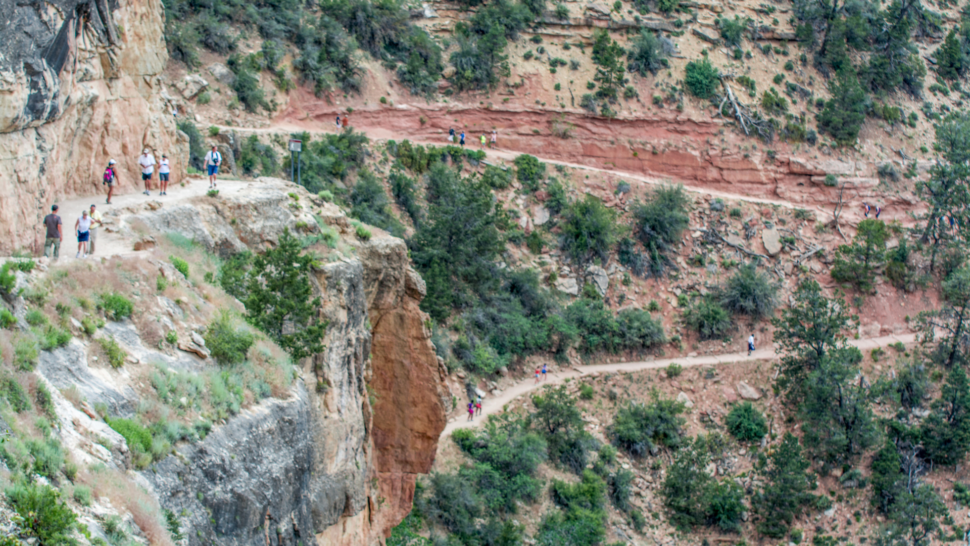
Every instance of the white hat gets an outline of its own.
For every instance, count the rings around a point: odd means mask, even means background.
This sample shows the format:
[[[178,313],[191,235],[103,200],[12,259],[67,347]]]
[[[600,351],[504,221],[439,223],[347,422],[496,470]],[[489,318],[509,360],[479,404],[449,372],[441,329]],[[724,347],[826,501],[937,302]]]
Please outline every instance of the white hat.
[[[114,159],[110,159],[108,164],[111,165],[116,164],[116,161]]]
[[[150,152],[151,151],[147,148],[145,148],[143,152],[145,154],[149,154]]]

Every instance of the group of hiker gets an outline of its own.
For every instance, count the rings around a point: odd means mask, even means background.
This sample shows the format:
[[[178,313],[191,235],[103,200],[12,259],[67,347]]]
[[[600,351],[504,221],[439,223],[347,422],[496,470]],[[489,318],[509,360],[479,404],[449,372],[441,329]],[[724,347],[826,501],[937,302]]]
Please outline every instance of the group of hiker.
[[[101,213],[96,209],[96,205],[91,204],[89,209],[82,210],[81,215],[76,221],[74,227],[74,232],[78,242],[77,258],[82,259],[94,254],[97,239],[98,229],[104,225]],[[45,217],[43,223],[45,230],[44,256],[55,260],[59,258],[60,245],[63,239],[63,222],[58,213],[59,205],[53,204],[50,213]]]
[[[457,140],[459,145],[463,147],[465,146],[466,135],[464,131],[461,131],[458,135],[452,126],[449,130],[449,134],[447,139],[449,143],[453,143]],[[486,142],[488,142],[488,147],[493,148],[497,146],[497,130],[492,130],[489,140],[487,139],[486,134],[482,133],[480,137],[480,143],[483,150],[486,146]]]

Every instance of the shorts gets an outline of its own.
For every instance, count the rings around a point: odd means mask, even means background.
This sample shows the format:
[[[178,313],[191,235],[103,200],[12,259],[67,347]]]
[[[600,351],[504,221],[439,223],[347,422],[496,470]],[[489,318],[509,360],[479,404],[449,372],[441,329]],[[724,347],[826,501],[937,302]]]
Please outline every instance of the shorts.
[[[159,173],[160,181],[166,182],[170,181],[169,180],[170,173]]]
[[[207,169],[208,176],[213,176],[217,174],[218,174],[219,165],[209,165],[208,164]]]
[[[142,180],[145,181],[149,180],[152,178],[153,174],[154,173],[142,173]]]
[[[749,342],[748,346],[748,350],[751,351],[755,351],[755,347],[754,344],[750,344]]]
[[[77,238],[79,243],[84,242],[88,242],[89,238],[90,232],[86,231],[84,232],[78,232]]]

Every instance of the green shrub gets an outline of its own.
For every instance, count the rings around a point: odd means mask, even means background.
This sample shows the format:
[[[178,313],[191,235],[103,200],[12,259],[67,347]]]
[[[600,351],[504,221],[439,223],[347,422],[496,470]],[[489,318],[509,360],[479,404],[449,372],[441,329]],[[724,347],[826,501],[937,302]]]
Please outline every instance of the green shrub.
[[[7,376],[5,377],[0,377],[0,397],[4,398],[14,411],[20,413],[31,410],[29,395],[15,378]]]
[[[703,297],[695,301],[683,314],[682,319],[685,326],[699,334],[701,339],[721,339],[731,327],[731,319],[728,311],[724,309],[718,301],[709,297]]]
[[[34,326],[40,326],[47,325],[49,322],[46,316],[41,310],[37,309],[30,309],[25,315],[25,320],[29,325]]]
[[[133,306],[132,302],[122,295],[118,293],[105,293],[100,295],[100,300],[97,307],[102,310],[108,319],[114,321],[120,321],[131,316],[133,310]]]
[[[844,70],[839,72],[838,77],[830,83],[830,91],[832,98],[826,102],[823,110],[818,115],[818,125],[819,131],[829,134],[839,145],[849,145],[855,142],[865,117],[865,111],[867,98],[865,92],[861,87],[853,70]]]
[[[246,358],[249,350],[255,341],[252,334],[235,326],[231,316],[223,311],[208,327],[205,337],[205,343],[212,356],[219,364],[228,365],[242,363]]]
[[[113,337],[104,336],[97,340],[104,351],[110,365],[114,368],[120,368],[124,364],[127,354],[121,347]]]
[[[391,191],[394,198],[397,203],[408,215],[415,226],[422,220],[422,209],[418,201],[416,186],[414,179],[403,174],[395,172],[388,177],[388,181],[391,187]]]
[[[318,193],[323,190],[331,191],[335,196],[346,196],[346,190],[336,185],[336,181],[344,181],[350,173],[364,166],[366,155],[366,146],[369,141],[365,135],[348,128],[338,133],[321,135],[315,139],[308,133],[296,133],[291,136],[304,142],[300,160],[301,170],[301,184],[312,193]],[[283,162],[283,170],[288,172],[291,168],[291,158],[287,156]]]
[[[17,324],[17,320],[15,316],[10,311],[5,308],[0,308],[0,328],[8,329]]]
[[[31,337],[25,336],[21,336],[14,342],[14,362],[17,368],[22,371],[31,371],[33,370],[39,356],[39,348],[37,342]]]
[[[649,453],[654,454],[661,447],[678,448],[682,441],[682,428],[686,421],[681,415],[685,410],[685,406],[679,402],[667,399],[658,399],[648,404],[630,404],[619,409],[615,415],[613,423],[608,429],[608,433],[614,445],[636,457],[642,457]]]
[[[721,305],[730,312],[747,315],[757,319],[771,316],[778,303],[777,293],[778,287],[766,273],[758,271],[755,264],[748,264],[739,268],[733,276],[718,291],[718,298]]]
[[[276,152],[272,146],[261,143],[257,135],[253,134],[243,140],[240,149],[240,156],[237,163],[242,170],[244,174],[251,176],[272,176],[276,174],[280,168]]]
[[[665,369],[666,376],[669,378],[674,378],[679,376],[683,371],[683,366],[677,363],[670,363]]]
[[[175,269],[179,272],[188,280],[189,274],[189,266],[188,262],[181,258],[174,256],[170,256],[169,259]]]
[[[768,428],[767,423],[762,413],[750,402],[745,401],[740,403],[733,405],[726,418],[725,423],[728,431],[736,438],[740,441],[751,442],[756,442],[761,440],[768,432]]]
[[[77,484],[74,487],[72,496],[77,503],[82,506],[87,507],[91,506],[92,496],[91,489],[85,485]]]
[[[706,468],[712,457],[713,446],[704,437],[698,437],[690,444],[679,450],[673,463],[668,469],[661,489],[664,500],[664,504],[670,513],[669,520],[674,526],[683,531],[705,524],[718,527],[722,531],[737,531],[745,508],[743,503],[744,491],[730,478],[718,482],[707,472]]]
[[[362,225],[356,225],[355,232],[358,238],[364,241],[368,241],[372,236],[372,232]]]
[[[584,383],[580,385],[579,397],[583,400],[592,400],[594,395],[594,391],[593,387]]]
[[[37,538],[41,546],[61,546],[75,543],[72,534],[76,520],[76,515],[60,498],[59,492],[47,485],[23,483],[17,483],[6,489],[5,494],[10,506],[22,517],[23,527],[27,534]]]
[[[879,270],[884,264],[886,256],[886,243],[890,236],[889,230],[881,220],[873,219],[865,219],[859,223],[856,235],[851,244],[838,246],[835,260],[830,273],[833,279],[841,283],[853,284],[860,292],[871,292],[875,286],[875,279]]]
[[[643,77],[654,74],[663,67],[662,61],[664,60],[665,54],[660,41],[655,32],[650,30],[642,29],[639,35],[633,39],[631,46],[627,54],[629,60],[628,71],[638,73]]]
[[[781,115],[787,112],[788,106],[787,100],[782,96],[772,87],[763,93],[761,104],[766,113],[770,115]]]
[[[531,193],[538,191],[545,176],[545,165],[533,156],[526,154],[521,154],[515,158],[514,163],[516,167],[516,174],[517,178],[525,190]]]
[[[0,294],[6,295],[10,295],[14,289],[16,284],[16,274],[12,271],[14,268],[13,263],[8,261],[3,264],[0,268]]]
[[[48,438],[44,440],[39,440],[33,439],[27,440],[26,444],[30,453],[33,458],[33,472],[50,479],[56,479],[58,473],[64,465],[64,453],[58,441],[53,438]]]
[[[249,113],[255,113],[262,109],[266,111],[272,111],[272,107],[265,97],[265,93],[260,84],[256,73],[248,66],[246,61],[241,61],[237,60],[236,56],[230,56],[227,63],[229,68],[235,73],[235,77],[232,87],[239,101]]]
[[[670,260],[665,256],[681,238],[683,232],[688,225],[687,205],[689,201],[681,186],[663,186],[656,189],[647,201],[634,203],[631,211],[634,221],[634,235],[643,245],[648,253],[637,261],[641,263],[637,268],[643,273],[637,273],[642,276],[662,276],[669,266]],[[621,251],[621,262],[625,259]]]
[[[69,330],[60,328],[53,325],[48,325],[38,332],[39,338],[39,345],[42,350],[52,350],[67,345],[73,337]]]
[[[567,253],[579,264],[585,264],[596,255],[605,262],[612,247],[616,242],[615,213],[594,196],[587,194],[583,200],[573,203],[562,212],[562,248]]]
[[[132,420],[124,418],[106,418],[106,421],[112,429],[119,433],[125,439],[127,444],[130,449],[137,449],[144,453],[150,453],[152,446],[152,435],[149,430],[136,422]]]
[[[717,22],[721,37],[722,37],[727,45],[734,47],[740,46],[743,39],[744,32],[750,23],[750,19],[738,17],[736,14],[732,20],[725,17],[718,19]]]
[[[685,68],[685,75],[684,84],[688,91],[695,96],[702,99],[709,99],[713,98],[717,91],[720,81],[720,76],[718,70],[712,65],[708,59],[705,58],[699,61],[692,61],[688,62]]]
[[[403,236],[404,228],[394,214],[391,208],[391,202],[387,195],[383,186],[376,176],[368,170],[362,170],[350,196],[350,202],[352,206],[351,216],[367,224],[383,229],[396,236]]]
[[[632,493],[635,476],[630,470],[621,469],[608,477],[607,484],[608,482],[610,500],[614,507],[624,512],[630,512],[632,506],[629,501],[630,496]]]

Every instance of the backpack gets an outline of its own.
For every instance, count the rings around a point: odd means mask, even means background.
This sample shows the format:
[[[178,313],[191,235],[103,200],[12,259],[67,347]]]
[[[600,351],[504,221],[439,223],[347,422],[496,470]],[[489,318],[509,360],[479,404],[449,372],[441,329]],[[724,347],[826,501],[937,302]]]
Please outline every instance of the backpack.
[[[103,177],[103,184],[109,184],[113,182],[115,176],[112,167],[107,167],[104,172]]]
[[[215,154],[213,154],[212,159],[215,165],[217,165],[217,166],[221,164],[221,155],[219,152],[215,152]]]

